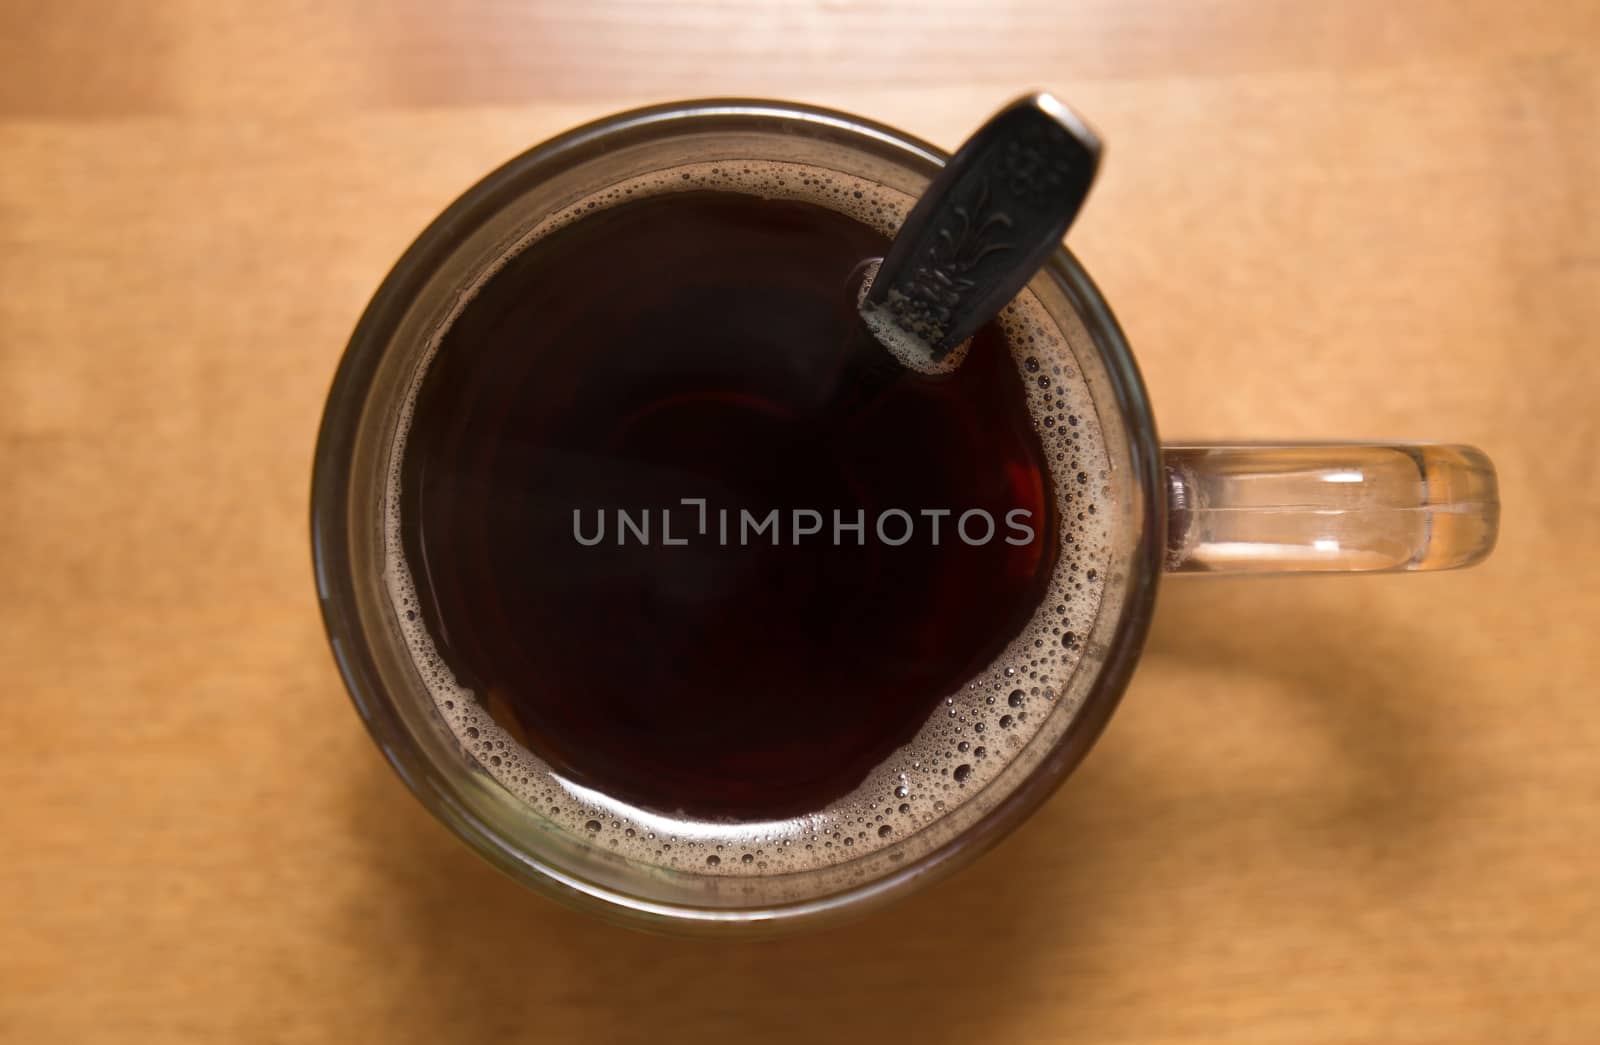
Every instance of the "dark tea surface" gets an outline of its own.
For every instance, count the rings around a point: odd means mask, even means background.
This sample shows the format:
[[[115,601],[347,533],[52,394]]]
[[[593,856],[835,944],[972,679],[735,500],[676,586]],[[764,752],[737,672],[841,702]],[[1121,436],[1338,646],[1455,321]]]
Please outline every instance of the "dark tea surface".
[[[813,813],[845,795],[910,739],[1041,610],[1060,547],[1055,496],[1019,366],[998,326],[983,330],[957,373],[935,379],[906,373],[869,398],[841,394],[876,347],[855,335],[852,272],[887,246],[881,232],[813,203],[717,191],[685,191],[626,201],[569,224],[524,250],[488,281],[450,326],[419,387],[401,471],[401,532],[422,618],[447,668],[515,739],[569,781],[646,809],[712,820],[759,820]]]

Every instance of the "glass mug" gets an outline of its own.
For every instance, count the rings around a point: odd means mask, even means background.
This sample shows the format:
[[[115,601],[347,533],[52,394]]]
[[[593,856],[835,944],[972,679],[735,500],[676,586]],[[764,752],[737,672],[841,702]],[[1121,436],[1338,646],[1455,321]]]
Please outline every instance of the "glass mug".
[[[1431,444],[1161,445],[1136,365],[1108,306],[1070,252],[1060,249],[1028,287],[1071,350],[1094,404],[1107,462],[1104,507],[1109,538],[1099,612],[1081,641],[1082,658],[1031,738],[983,789],[887,845],[825,868],[740,877],[669,867],[622,855],[561,826],[509,792],[468,753],[437,711],[404,644],[385,583],[384,488],[401,403],[423,360],[424,347],[466,288],[546,214],[631,178],[707,161],[783,163],[849,175],[915,197],[944,162],[942,151],[890,128],[840,113],[788,103],[713,99],[622,113],[571,131],[510,161],[469,190],[426,229],[390,272],[361,318],[332,384],[316,451],[311,506],[315,577],[332,650],[354,703],[380,748],[418,799],[469,845],[511,877],[578,907],[636,926],[683,931],[752,933],[814,924],[865,911],[948,874],[1000,840],[1047,797],[1087,753],[1120,698],[1141,651],[1161,574],[1395,571],[1455,568],[1480,561],[1493,547],[1498,513],[1495,474],[1486,457],[1472,448]]]

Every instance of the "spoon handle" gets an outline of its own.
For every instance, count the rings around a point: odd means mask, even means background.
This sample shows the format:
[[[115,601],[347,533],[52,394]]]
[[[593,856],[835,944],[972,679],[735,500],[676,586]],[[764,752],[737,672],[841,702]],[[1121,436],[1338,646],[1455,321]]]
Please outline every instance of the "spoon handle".
[[[885,321],[895,327],[902,345],[909,339],[935,365],[1011,301],[1057,248],[1085,199],[1096,174],[1102,149],[1099,138],[1080,117],[1047,93],[1025,95],[998,112],[962,145],[914,206],[891,245],[861,305],[862,316],[877,334]]]

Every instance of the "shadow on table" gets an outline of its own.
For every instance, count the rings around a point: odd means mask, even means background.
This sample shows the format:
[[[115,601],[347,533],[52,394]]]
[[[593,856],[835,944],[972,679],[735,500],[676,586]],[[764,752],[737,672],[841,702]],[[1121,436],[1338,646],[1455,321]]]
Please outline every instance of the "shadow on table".
[[[1082,773],[1010,839],[955,877],[853,924],[770,941],[679,940],[634,933],[575,914],[503,878],[427,816],[376,756],[362,761],[351,796],[352,828],[379,891],[351,903],[345,932],[384,1012],[391,1013],[384,1040],[623,1042],[641,1040],[776,1042],[875,1038],[926,1045],[1003,1038],[1013,1024],[1044,998],[1063,1017],[1073,1011],[1075,992],[1105,989],[1117,926],[1148,889],[1184,889],[1185,874],[1228,873],[1193,869],[1185,847],[1216,842],[1214,799],[1187,798],[1181,781],[1165,775],[1160,794],[1136,766],[1141,752],[1116,742],[1095,751]],[[1205,672],[1268,673],[1310,726],[1337,767],[1338,780],[1297,776],[1292,793],[1251,791],[1260,783],[1241,780],[1236,800],[1268,818],[1275,847],[1325,846],[1311,855],[1352,861],[1335,872],[1358,879],[1383,864],[1369,855],[1425,845],[1416,827],[1444,821],[1453,766],[1426,705],[1409,699],[1418,667],[1402,635],[1379,620],[1355,628],[1388,637],[1355,657],[1327,639],[1328,613],[1282,587],[1243,594],[1172,584],[1147,651],[1149,662]],[[1137,701],[1184,700],[1189,695],[1136,686]],[[1069,1041],[1074,1022],[1066,1019],[1051,1034]]]
[[[1141,696],[1159,702],[1211,700],[1199,717],[1214,722],[1248,711],[1238,701],[1247,699],[1284,726],[1283,749],[1296,757],[1271,763],[1282,772],[1274,777],[1260,769],[1240,774],[1238,790],[1227,797],[1269,820],[1280,848],[1303,846],[1344,862],[1340,873],[1356,876],[1391,871],[1417,881],[1438,855],[1435,842],[1447,837],[1468,768],[1455,745],[1463,724],[1452,711],[1451,695],[1472,682],[1460,674],[1460,657],[1435,633],[1429,638],[1375,587],[1362,592],[1340,585],[1391,585],[1397,578],[1184,580],[1167,582],[1142,662],[1147,678],[1209,679],[1202,692],[1164,692],[1159,684]],[[1208,736],[1202,731],[1192,741],[1203,753]],[[1259,742],[1274,742],[1269,722]],[[1237,686],[1217,685],[1217,678],[1238,679]]]
[[[1115,823],[1081,817],[1088,804],[1058,796],[1027,825],[968,869],[906,900],[842,926],[759,942],[657,937],[614,927],[564,908],[502,877],[428,816],[375,755],[357,776],[352,828],[382,892],[353,899],[342,932],[358,951],[354,956],[393,1016],[382,1040],[616,1042],[658,1040],[769,1042],[872,1039],[929,1045],[992,1039],[1017,1008],[1015,986],[1050,980],[1049,992],[1068,1005],[1075,985],[1059,958],[1049,970],[1035,967],[1041,955],[1060,951],[1059,926],[1070,925],[1075,948],[1093,950],[1095,940],[1112,929],[1113,909],[1093,899],[1097,837],[1115,832]],[[1080,853],[1063,878],[1060,835],[1073,834]]]

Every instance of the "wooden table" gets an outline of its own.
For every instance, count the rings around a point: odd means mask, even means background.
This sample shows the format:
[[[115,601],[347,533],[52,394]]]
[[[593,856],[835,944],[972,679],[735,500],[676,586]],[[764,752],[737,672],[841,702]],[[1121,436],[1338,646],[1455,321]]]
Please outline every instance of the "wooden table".
[[[0,1037],[9,1042],[807,1041],[1362,1042],[1600,1042],[1600,494],[1592,477],[1600,365],[1600,5],[1420,0],[1014,3],[847,0],[583,4],[68,2],[6,2],[0,24],[0,550]],[[1124,321],[1170,435],[1429,438],[1477,443],[1498,461],[1506,507],[1501,548],[1484,568],[1441,576],[1169,583],[1144,665],[1102,746],[1036,820],[968,872],[877,917],[820,935],[760,944],[687,943],[604,928],[523,891],[474,858],[404,792],[351,713],[321,636],[305,527],[309,461],[322,399],[351,325],[388,264],[432,215],[491,165],[579,120],[649,100],[715,93],[784,96],[851,108],[951,146],[993,107],[1033,84],[1058,89],[1103,129],[1110,157],[1073,242]]]

